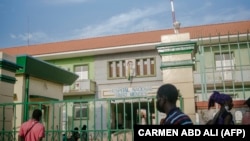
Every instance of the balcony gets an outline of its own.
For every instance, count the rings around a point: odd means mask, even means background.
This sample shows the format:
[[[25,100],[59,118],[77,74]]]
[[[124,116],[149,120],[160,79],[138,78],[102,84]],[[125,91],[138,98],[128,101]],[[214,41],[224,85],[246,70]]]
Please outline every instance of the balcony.
[[[78,80],[73,84],[70,86],[64,86],[63,88],[63,92],[64,96],[82,95],[94,95],[96,92],[96,82],[93,81],[88,79],[83,79],[85,80]]]
[[[226,70],[222,71],[210,70],[207,69],[205,73],[195,72],[193,73],[194,79],[194,84],[195,88],[199,88],[202,86],[200,85],[205,85],[208,87],[213,87],[215,83],[217,85],[215,86],[220,86],[224,85],[226,86],[230,86],[234,84],[235,86],[244,84],[245,85],[249,85],[250,83],[250,68],[248,67],[244,67],[240,68],[236,68],[235,70]]]

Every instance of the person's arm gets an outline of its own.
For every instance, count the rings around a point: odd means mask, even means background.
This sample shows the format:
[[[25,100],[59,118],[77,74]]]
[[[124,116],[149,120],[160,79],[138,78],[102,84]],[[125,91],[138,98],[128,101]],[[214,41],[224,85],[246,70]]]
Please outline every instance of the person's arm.
[[[38,141],[42,141],[43,138],[39,138]]]
[[[206,123],[206,125],[212,125],[216,124],[218,118],[221,112],[222,111],[220,111],[216,113],[213,118]]]
[[[39,137],[39,141],[42,141],[45,136],[45,129],[44,125],[41,131],[40,129]]]
[[[224,125],[228,125],[232,123],[232,115],[231,114],[227,114],[224,119]]]
[[[24,133],[22,129],[22,125],[19,130],[18,137],[18,141],[25,141],[24,137]]]
[[[160,125],[164,125],[165,122],[165,118],[162,118],[160,121]]]
[[[25,141],[25,139],[23,137],[19,136],[18,137],[18,141]]]

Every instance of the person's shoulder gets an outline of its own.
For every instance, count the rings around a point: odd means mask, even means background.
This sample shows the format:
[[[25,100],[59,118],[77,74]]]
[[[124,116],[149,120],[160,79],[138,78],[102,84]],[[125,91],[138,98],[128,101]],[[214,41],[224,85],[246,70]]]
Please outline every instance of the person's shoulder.
[[[45,127],[42,123],[38,122],[37,124],[39,128],[45,128]]]
[[[182,119],[181,122],[180,120],[178,124],[178,122],[174,124],[181,125],[194,125],[191,119],[189,118],[185,118],[187,119]]]
[[[226,111],[225,114],[225,116],[229,116],[233,117],[233,114],[230,112]]]
[[[29,120],[24,122],[23,121],[22,126],[24,126],[31,123],[31,120]]]
[[[193,125],[193,123],[190,117],[186,114],[182,112],[178,117],[176,120],[176,123],[174,124],[185,125]]]
[[[181,111],[180,114],[182,118],[183,116],[183,118],[191,120],[190,116],[187,114]]]
[[[26,121],[21,124],[24,125],[28,123],[28,121]]]
[[[224,118],[227,116],[233,116],[231,112],[224,110],[223,111],[219,111],[221,112],[220,116]]]
[[[182,115],[181,119],[183,119],[182,122],[184,125],[193,125],[193,123],[189,115],[184,113],[185,112],[182,112]]]

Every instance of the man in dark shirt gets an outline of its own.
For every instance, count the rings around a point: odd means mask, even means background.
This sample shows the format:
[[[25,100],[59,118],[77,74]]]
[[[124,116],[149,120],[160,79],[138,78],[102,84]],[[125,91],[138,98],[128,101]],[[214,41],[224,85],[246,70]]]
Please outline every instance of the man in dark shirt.
[[[188,115],[184,114],[176,105],[176,103],[178,99],[179,94],[177,89],[174,85],[170,84],[164,84],[158,89],[157,94],[157,109],[158,111],[166,114],[166,118],[162,119],[160,123],[162,125],[193,125],[193,123]]]

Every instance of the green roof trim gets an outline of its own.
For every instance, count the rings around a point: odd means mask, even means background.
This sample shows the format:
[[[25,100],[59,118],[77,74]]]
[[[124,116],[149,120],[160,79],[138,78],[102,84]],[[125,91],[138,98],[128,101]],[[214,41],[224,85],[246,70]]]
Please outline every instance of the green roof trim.
[[[186,53],[194,51],[196,48],[196,42],[194,41],[187,41],[183,42],[178,42],[168,43],[164,43],[157,45],[156,44],[156,49],[157,49],[159,54],[161,55],[165,55],[180,54],[186,54]]]
[[[193,50],[191,49],[189,50],[183,50],[179,51],[165,52],[160,52],[159,54],[163,56],[175,55],[180,54],[189,54],[193,52]]]
[[[12,72],[16,72],[16,70],[21,69],[19,68],[23,68],[22,67],[14,63],[4,59],[3,59],[1,60],[0,61],[0,68],[4,69],[5,70],[11,71]]]
[[[16,63],[21,66],[22,66],[22,69],[18,70],[17,70],[16,74],[23,74],[39,78],[45,80],[66,85],[72,85],[78,77],[75,73],[65,70],[54,65],[49,63],[42,60],[37,59],[28,55],[21,55],[16,57]]]
[[[164,43],[157,45],[156,44],[156,48],[164,47],[169,46],[174,46],[172,47],[176,46],[189,45],[190,46],[191,45],[195,45],[198,43],[195,41],[184,41],[182,42],[178,42]]]
[[[192,66],[196,63],[191,60],[181,60],[183,61],[178,61],[166,62],[162,62],[161,65],[160,69],[161,67],[161,69],[166,68],[174,68],[181,67]]]
[[[17,81],[16,80],[14,77],[12,77],[5,75],[0,75],[0,81],[2,81],[13,84]]]

